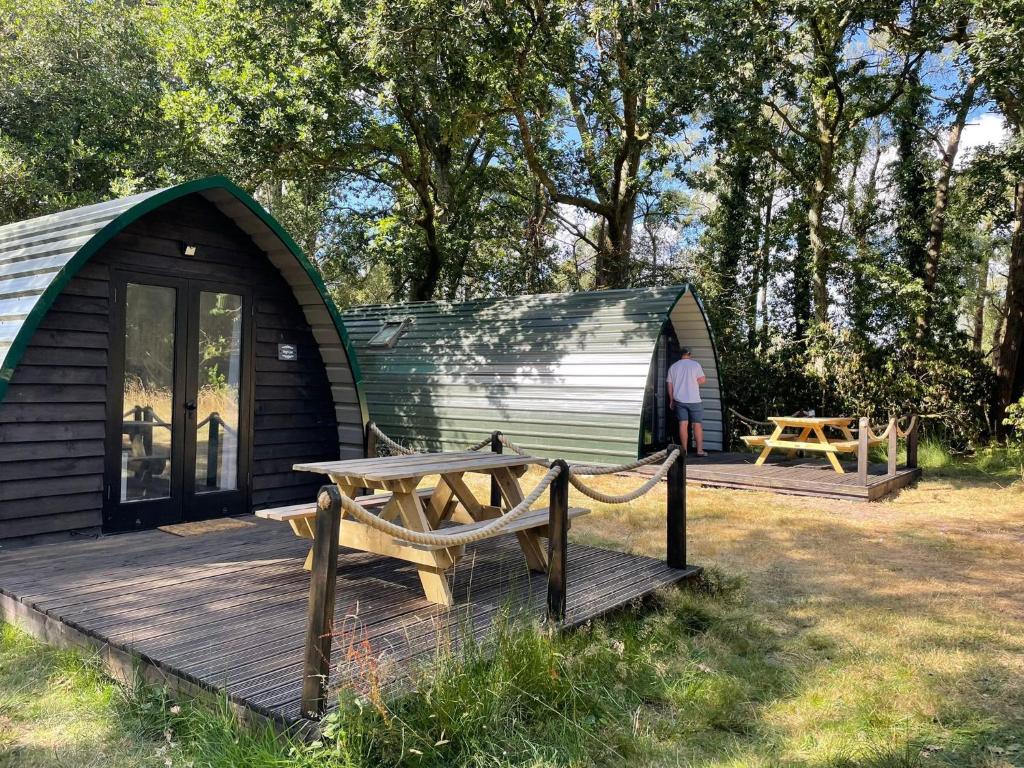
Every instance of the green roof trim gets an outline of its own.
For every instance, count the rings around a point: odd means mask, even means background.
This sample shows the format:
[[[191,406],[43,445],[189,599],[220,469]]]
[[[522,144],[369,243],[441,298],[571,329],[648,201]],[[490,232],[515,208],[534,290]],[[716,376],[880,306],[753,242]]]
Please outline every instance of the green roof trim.
[[[60,294],[72,279],[95,254],[128,226],[147,214],[173,201],[188,195],[214,189],[225,190],[242,203],[274,233],[297,261],[319,293],[339,335],[354,382],[364,424],[369,418],[358,359],[340,313],[330,296],[319,272],[297,244],[271,214],[246,192],[222,175],[214,175],[137,196],[140,200],[110,220],[83,245],[74,254],[54,275],[20,326],[0,366],[0,403],[2,403],[14,373],[25,353],[37,328]],[[41,218],[52,218],[57,222],[61,216],[71,217],[81,209],[73,209]],[[4,235],[4,229],[33,221],[28,221],[0,227],[0,235]],[[39,232],[40,238],[52,233],[52,228]]]

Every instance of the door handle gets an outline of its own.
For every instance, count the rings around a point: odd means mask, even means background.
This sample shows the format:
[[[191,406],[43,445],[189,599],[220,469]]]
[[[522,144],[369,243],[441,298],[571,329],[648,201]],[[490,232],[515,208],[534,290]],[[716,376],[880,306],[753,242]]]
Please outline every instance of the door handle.
[[[184,406],[185,410],[191,413],[196,411],[197,407],[196,403],[193,401],[185,401]]]

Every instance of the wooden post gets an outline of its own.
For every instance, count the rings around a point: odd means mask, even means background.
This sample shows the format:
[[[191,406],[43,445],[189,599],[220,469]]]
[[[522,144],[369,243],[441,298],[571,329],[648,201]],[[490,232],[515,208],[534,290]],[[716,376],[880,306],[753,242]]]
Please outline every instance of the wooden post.
[[[501,508],[502,504],[502,496],[500,487],[498,481],[492,473],[490,484],[490,505],[493,507]],[[492,433],[491,440],[491,452],[499,454],[503,453],[503,445],[501,439],[502,433],[496,430]]]
[[[150,406],[145,406],[143,413],[143,420],[147,425],[143,431],[143,444],[145,455],[150,458],[153,454],[153,433],[155,418],[155,410]]]
[[[887,476],[895,476],[897,467],[897,459],[898,441],[897,430],[898,426],[896,417],[891,417],[889,424],[889,430],[887,448]]]
[[[312,556],[301,702],[302,715],[318,719],[324,712],[329,679],[337,568],[337,560],[341,514],[341,494],[334,485],[322,487],[318,496]]]
[[[857,459],[858,481],[862,484],[867,485],[868,469],[868,457],[870,421],[868,417],[860,417],[858,424],[858,442]]]
[[[906,438],[907,444],[906,468],[916,468],[918,465],[918,438],[919,434],[920,418],[914,418],[915,414],[909,415],[914,422]]]
[[[569,468],[563,459],[553,461],[551,467],[558,466],[562,470],[550,486],[548,534],[548,560],[547,621],[552,624],[559,624],[564,622],[566,614],[566,572],[568,516]]]
[[[670,568],[685,568],[687,558],[686,527],[686,453],[681,451],[679,456],[668,472],[666,494],[666,532],[667,538],[666,561]],[[669,452],[680,447],[673,443],[668,446]]]
[[[207,451],[207,473],[206,482],[207,488],[218,488],[220,426],[220,418],[218,412],[212,412],[209,418],[209,427]]]
[[[369,420],[366,427],[366,456],[369,458],[377,457],[378,454],[376,433],[372,429],[374,422]]]

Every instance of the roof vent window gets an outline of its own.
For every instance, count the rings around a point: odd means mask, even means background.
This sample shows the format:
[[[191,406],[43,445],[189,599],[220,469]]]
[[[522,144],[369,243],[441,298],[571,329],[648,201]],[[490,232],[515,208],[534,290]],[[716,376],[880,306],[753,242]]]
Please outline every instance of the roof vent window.
[[[394,347],[403,332],[409,323],[410,318],[390,318],[385,320],[382,326],[374,336],[370,338],[367,346],[377,348],[389,348]]]

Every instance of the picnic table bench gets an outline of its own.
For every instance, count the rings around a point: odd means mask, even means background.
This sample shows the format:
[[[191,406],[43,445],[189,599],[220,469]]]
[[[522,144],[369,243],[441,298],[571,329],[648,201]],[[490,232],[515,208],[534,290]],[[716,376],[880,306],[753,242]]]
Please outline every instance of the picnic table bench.
[[[327,475],[342,494],[383,519],[400,524],[412,531],[458,535],[479,530],[525,500],[518,480],[531,466],[544,464],[543,459],[518,455],[468,451],[296,464],[294,469]],[[343,546],[414,563],[428,601],[449,606],[454,604],[446,574],[463,555],[466,547],[415,543],[402,540],[371,527],[343,512],[337,542]],[[547,553],[539,538],[545,535],[549,517],[548,508],[537,508],[522,515],[494,535],[515,534],[531,571],[547,571]],[[257,511],[258,517],[289,523],[297,536],[316,540],[316,503]],[[490,475],[500,490],[501,507],[479,501],[463,477],[467,474]],[[439,477],[433,488],[419,488],[420,483],[429,476]],[[569,508],[569,520],[589,512],[586,508]],[[383,492],[360,496],[357,491],[364,488]],[[304,566],[309,569],[312,563],[312,548]]]
[[[741,439],[750,447],[761,447],[762,450],[755,463],[758,467],[763,464],[774,449],[786,450],[791,457],[799,450],[825,454],[835,471],[840,474],[846,474],[836,454],[857,453],[861,443],[851,430],[852,419],[848,417],[814,417],[774,416],[769,418],[776,426],[771,435],[746,436]],[[830,428],[839,431],[842,435],[842,439],[831,439],[825,431]],[[868,446],[880,444],[882,439],[869,437]]]

